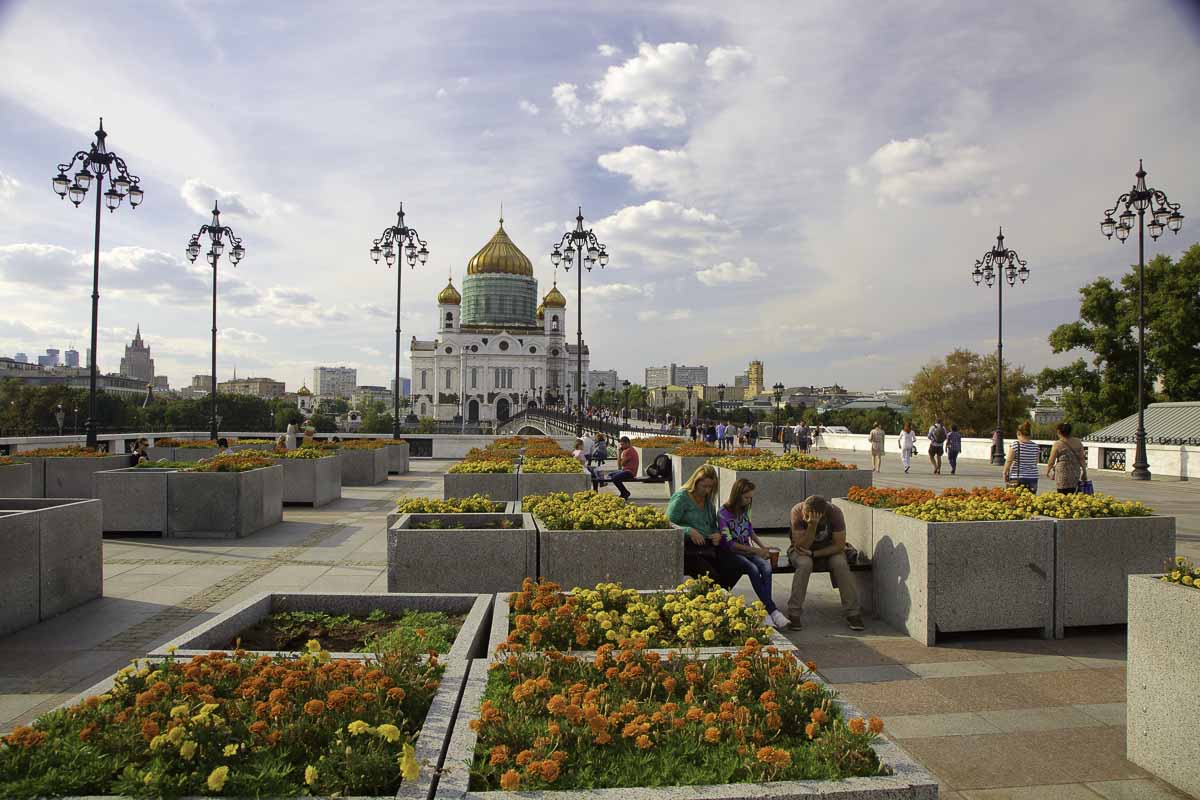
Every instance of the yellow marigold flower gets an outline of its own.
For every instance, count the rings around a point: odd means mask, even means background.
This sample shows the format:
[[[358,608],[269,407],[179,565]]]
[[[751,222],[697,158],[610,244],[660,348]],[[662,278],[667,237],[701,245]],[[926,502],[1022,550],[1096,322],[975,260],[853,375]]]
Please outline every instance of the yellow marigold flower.
[[[371,731],[372,729],[370,725],[364,721],[360,720],[355,720],[346,727],[350,734],[355,735],[360,735]]]
[[[194,756],[198,747],[197,743],[192,740],[186,740],[180,746],[180,755],[186,760],[191,760]]]
[[[380,724],[375,730],[376,733],[390,743],[395,743],[401,739],[401,732],[399,728],[391,724]]]
[[[310,786],[310,787],[315,785],[319,777],[319,773],[316,767],[312,765],[308,765],[305,770],[304,780],[306,785]]]
[[[237,754],[240,747],[240,745],[236,744],[229,744],[224,747],[223,752],[224,757],[231,757]]]
[[[703,634],[704,641],[713,641],[716,637],[715,632],[711,629],[706,629]]]
[[[310,639],[306,644],[306,649],[309,653],[314,654],[318,654],[321,650],[321,646],[318,640],[314,639]]]
[[[405,781],[415,781],[419,776],[420,766],[415,757],[415,748],[409,743],[405,743],[403,747],[402,754],[400,758],[400,765],[402,777]]]
[[[179,648],[175,645],[170,645],[166,647],[165,652],[169,655],[174,654]]]
[[[170,717],[180,717],[187,716],[189,712],[189,708],[187,704],[181,704],[173,707],[170,711]]]
[[[206,784],[209,790],[216,792],[220,792],[223,788],[228,777],[230,767],[222,765],[213,769],[207,779]]]
[[[186,731],[182,726],[178,726],[171,729],[166,735],[166,739],[173,745],[177,745],[183,741]]]
[[[146,772],[143,777],[143,781],[144,785],[149,785],[153,782],[155,778],[155,774],[152,772]]]

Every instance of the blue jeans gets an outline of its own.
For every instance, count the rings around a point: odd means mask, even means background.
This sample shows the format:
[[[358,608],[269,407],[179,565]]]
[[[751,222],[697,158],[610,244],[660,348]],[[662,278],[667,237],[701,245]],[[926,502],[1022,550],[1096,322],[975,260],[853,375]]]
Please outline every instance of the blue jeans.
[[[766,608],[767,614],[776,611],[777,607],[772,598],[772,572],[770,562],[766,559],[756,555],[744,554],[721,550],[721,558],[730,573],[735,573],[739,572],[748,576],[756,595]]]
[[[627,470],[619,470],[609,474],[608,479],[617,489],[621,496],[627,498],[630,494],[624,485],[623,481],[635,477],[631,471]]]

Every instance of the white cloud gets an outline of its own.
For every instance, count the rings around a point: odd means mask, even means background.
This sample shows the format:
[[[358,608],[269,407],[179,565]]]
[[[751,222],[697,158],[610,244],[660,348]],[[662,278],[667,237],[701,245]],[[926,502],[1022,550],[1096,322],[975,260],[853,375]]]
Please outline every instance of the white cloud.
[[[16,194],[21,185],[17,179],[1,171],[0,172],[0,202],[5,202],[12,199]]]
[[[627,283],[613,283],[593,286],[585,286],[583,290],[584,295],[600,300],[621,299],[643,296],[648,297],[653,295],[653,284],[634,285]]]
[[[554,86],[551,93],[552,98],[564,119],[564,131],[574,125],[585,125],[586,119],[583,115],[583,107],[578,95],[578,86],[572,83],[564,82]]]
[[[597,46],[597,52],[604,57],[612,57],[621,54],[622,51],[620,47],[606,43],[602,43]]]
[[[717,251],[720,245],[736,237],[738,232],[717,215],[672,201],[652,200],[642,204],[623,208],[596,223],[593,229],[602,242],[606,243],[611,254],[611,264],[618,265],[627,253],[640,255],[654,262],[673,262],[681,259],[710,256]]]
[[[960,201],[985,190],[995,171],[995,166],[981,146],[959,145],[950,134],[930,134],[925,136],[891,141],[880,147],[870,156],[865,165],[874,176],[877,200],[882,207],[891,204],[902,206]],[[852,183],[863,185],[868,182],[866,171],[853,166],[848,174]]]
[[[235,215],[251,219],[262,217],[270,217],[293,211],[295,207],[265,193],[259,194],[249,199],[243,194],[221,189],[196,178],[189,178],[181,187],[180,194],[191,210],[199,214],[211,214],[214,200],[218,202],[221,213]]]
[[[603,76],[591,86],[594,99],[585,105],[580,99],[577,84],[563,82],[555,86],[552,95],[567,127],[595,124],[626,131],[655,127],[676,128],[688,122],[682,96],[690,93],[701,69],[698,46],[683,42],[656,44],[643,43],[639,46],[637,55],[620,64],[608,67]]]
[[[226,341],[247,344],[261,344],[267,342],[267,338],[255,332],[241,329],[234,327],[219,329],[218,334],[218,338]]]
[[[715,80],[722,81],[734,75],[752,63],[753,57],[748,51],[739,46],[721,46],[711,50],[705,61],[711,75]]]
[[[439,99],[445,98],[447,96],[447,92],[445,88],[438,88],[435,93],[435,97]]]
[[[687,309],[674,309],[669,311],[651,310],[640,311],[637,315],[638,320],[643,322],[658,321],[681,321],[691,318],[691,311]]]
[[[765,277],[766,273],[758,264],[746,256],[739,262],[725,261],[708,268],[696,271],[696,277],[707,286],[752,282]]]
[[[655,149],[642,145],[629,145],[618,151],[600,155],[597,160],[601,167],[611,172],[628,176],[636,189],[643,191],[663,190],[681,186],[692,174],[695,166],[685,150]]]
[[[526,99],[521,99],[518,104],[519,108],[526,113],[530,115],[535,116],[540,113],[540,108],[532,102]]]

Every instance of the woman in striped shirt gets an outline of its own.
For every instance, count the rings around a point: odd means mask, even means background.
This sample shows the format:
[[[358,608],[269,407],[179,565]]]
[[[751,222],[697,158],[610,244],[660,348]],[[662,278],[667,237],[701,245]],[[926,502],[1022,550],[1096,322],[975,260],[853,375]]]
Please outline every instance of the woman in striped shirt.
[[[1038,492],[1038,471],[1040,446],[1031,439],[1031,424],[1027,419],[1018,426],[1018,437],[1010,449],[1005,463],[1003,473],[1007,484],[1019,484],[1033,493]]]

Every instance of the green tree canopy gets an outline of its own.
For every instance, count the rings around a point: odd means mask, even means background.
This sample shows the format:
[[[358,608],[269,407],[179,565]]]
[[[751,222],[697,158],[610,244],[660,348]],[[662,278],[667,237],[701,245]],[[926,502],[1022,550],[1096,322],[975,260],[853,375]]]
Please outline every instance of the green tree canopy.
[[[932,362],[921,369],[911,381],[909,398],[918,430],[926,428],[939,418],[948,426],[956,423],[964,436],[990,436],[996,425],[996,387],[997,363],[995,354],[984,356],[964,349],[956,349],[941,362]],[[1010,434],[1021,421],[1027,419],[1032,398],[1027,394],[1034,384],[1034,378],[1026,374],[1023,368],[1005,364],[1003,386],[1002,421],[1006,434]]]

